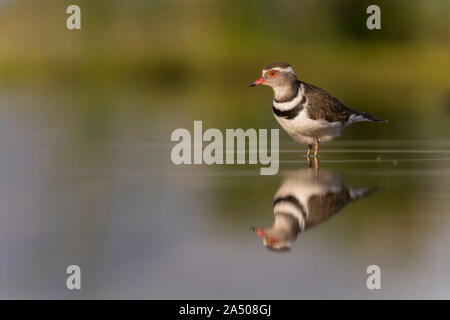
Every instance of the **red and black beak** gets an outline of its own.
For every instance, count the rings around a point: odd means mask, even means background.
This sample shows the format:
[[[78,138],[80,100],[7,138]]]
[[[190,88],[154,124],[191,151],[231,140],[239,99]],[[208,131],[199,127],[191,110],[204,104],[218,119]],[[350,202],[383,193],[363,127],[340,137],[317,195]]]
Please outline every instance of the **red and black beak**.
[[[262,77],[260,78],[255,81],[251,83],[250,83],[249,87],[251,87],[263,84],[264,82],[264,78]]]
[[[250,228],[252,232],[259,236],[260,238],[264,238],[265,237],[265,233],[264,233],[263,229],[254,227],[255,226],[251,226]]]

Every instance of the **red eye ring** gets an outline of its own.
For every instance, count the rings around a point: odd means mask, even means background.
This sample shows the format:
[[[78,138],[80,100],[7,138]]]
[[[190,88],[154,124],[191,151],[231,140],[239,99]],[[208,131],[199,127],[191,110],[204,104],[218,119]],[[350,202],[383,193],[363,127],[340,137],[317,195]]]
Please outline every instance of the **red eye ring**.
[[[267,71],[269,72],[267,73],[269,77],[273,77],[276,76],[277,72],[276,70],[269,70],[271,71]]]

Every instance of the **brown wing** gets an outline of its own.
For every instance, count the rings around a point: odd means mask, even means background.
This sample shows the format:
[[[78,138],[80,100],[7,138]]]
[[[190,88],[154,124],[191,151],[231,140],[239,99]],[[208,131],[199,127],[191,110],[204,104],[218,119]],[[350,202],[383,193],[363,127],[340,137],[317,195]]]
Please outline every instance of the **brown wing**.
[[[315,195],[311,196],[308,200],[308,209],[309,213],[306,222],[306,228],[312,227],[323,222],[339,211],[351,201],[350,194],[349,196],[348,190],[345,189],[337,193],[328,193],[324,195]]]
[[[347,122],[351,115],[362,115],[364,121],[371,121],[384,123],[389,121],[385,120],[379,119],[367,113],[357,111],[350,108],[324,90],[313,85],[301,82],[304,86],[305,94],[309,102],[307,110],[308,110],[308,114],[311,119],[318,120],[324,119],[330,122]]]
[[[305,83],[303,83],[306,96],[308,100],[308,114],[311,119],[318,120],[324,119],[330,122],[346,122],[353,113],[357,115],[362,114],[347,107],[336,98],[324,90],[313,85]]]

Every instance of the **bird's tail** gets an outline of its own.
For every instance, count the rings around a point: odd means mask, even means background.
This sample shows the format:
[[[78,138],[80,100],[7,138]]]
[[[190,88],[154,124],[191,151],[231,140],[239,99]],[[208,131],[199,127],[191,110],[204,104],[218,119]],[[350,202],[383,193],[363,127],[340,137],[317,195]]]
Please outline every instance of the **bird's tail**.
[[[348,191],[351,199],[354,200],[356,200],[369,195],[376,191],[377,188],[360,188],[356,189],[354,188],[350,188]]]
[[[354,114],[350,116],[349,120],[352,122],[356,122],[367,121],[381,123],[388,123],[388,120],[379,119],[369,114],[365,113],[357,113],[359,114]]]

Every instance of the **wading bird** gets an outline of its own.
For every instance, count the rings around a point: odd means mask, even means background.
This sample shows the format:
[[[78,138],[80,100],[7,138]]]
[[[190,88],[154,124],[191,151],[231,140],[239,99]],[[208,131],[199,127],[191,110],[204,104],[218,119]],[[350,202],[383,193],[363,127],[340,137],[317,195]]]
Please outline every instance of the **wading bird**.
[[[300,143],[306,143],[308,147],[307,157],[309,157],[314,144],[314,156],[317,157],[320,143],[329,141],[339,136],[345,127],[356,122],[368,121],[373,122],[387,122],[387,120],[378,119],[371,115],[351,109],[324,90],[313,85],[298,80],[293,68],[289,64],[282,62],[278,62],[266,66],[262,72],[262,77],[251,83],[249,87],[260,85],[266,85],[271,87],[274,92],[274,96],[272,108],[275,117],[283,129],[296,141]]]

